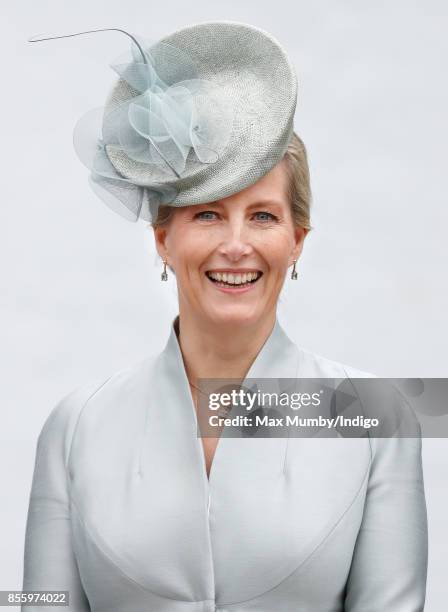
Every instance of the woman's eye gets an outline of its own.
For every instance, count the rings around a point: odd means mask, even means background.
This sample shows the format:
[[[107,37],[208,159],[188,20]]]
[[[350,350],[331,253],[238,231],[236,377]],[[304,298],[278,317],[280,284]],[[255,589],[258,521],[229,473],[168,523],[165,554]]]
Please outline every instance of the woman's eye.
[[[201,211],[195,215],[195,218],[203,219],[208,220],[216,218],[216,212],[212,211]]]
[[[271,213],[265,211],[261,211],[254,214],[258,217],[258,220],[264,221],[275,220],[273,221],[277,220],[277,217]],[[261,219],[260,217],[261,214]]]
[[[196,214],[194,218],[202,220],[214,220],[218,218],[218,212],[205,210]],[[263,222],[270,221],[276,221],[277,217],[273,214],[269,212],[265,211],[260,211],[255,213],[256,219]]]

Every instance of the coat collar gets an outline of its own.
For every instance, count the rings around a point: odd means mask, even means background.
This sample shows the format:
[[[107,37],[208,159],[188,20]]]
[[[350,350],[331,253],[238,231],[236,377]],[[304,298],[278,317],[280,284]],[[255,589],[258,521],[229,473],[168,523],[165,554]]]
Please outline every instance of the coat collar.
[[[299,350],[286,333],[276,317],[274,325],[248,372],[245,378],[296,378],[298,374],[299,362]],[[171,367],[176,369],[188,383],[184,365],[183,358],[178,339],[179,323],[179,315],[177,315],[172,323],[169,337],[161,356]]]
[[[171,397],[170,408],[171,430],[179,439],[191,436],[190,449],[195,455],[196,469],[204,484],[207,491],[211,493],[214,487],[221,488],[224,482],[230,483],[232,479],[232,472],[238,465],[246,464],[255,470],[257,465],[264,465],[267,472],[275,472],[284,460],[288,442],[287,438],[256,438],[249,441],[240,429],[224,427],[213,459],[209,477],[207,475],[200,428],[177,335],[179,315],[172,322],[169,338],[166,345],[160,354],[154,370],[154,389],[157,397],[156,404],[163,405],[164,398]],[[283,380],[295,379],[298,374],[300,352],[297,346],[289,338],[276,318],[274,326],[251,366],[242,384],[253,388],[254,379],[274,379],[277,384],[277,390],[281,391]]]

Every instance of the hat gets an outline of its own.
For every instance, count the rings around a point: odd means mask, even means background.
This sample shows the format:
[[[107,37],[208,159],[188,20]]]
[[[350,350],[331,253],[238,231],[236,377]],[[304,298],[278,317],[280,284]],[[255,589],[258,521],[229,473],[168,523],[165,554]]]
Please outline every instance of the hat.
[[[254,26],[230,21],[196,23],[180,29],[150,45],[125,32],[132,40],[130,57],[111,64],[119,77],[106,99],[104,107],[90,111],[77,123],[74,132],[74,146],[79,157],[90,170],[90,184],[103,201],[116,212],[130,220],[154,221],[160,204],[178,207],[212,202],[232,195],[253,184],[271,170],[284,156],[293,133],[293,123],[297,97],[297,76],[285,51],[270,34]]]

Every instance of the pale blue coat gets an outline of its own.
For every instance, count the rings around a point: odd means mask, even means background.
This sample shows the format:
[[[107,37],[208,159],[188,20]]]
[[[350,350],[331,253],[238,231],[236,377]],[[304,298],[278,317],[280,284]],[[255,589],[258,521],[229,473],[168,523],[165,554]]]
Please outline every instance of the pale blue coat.
[[[26,533],[23,589],[70,590],[70,608],[25,607],[28,612],[60,609],[81,612],[417,612],[424,609],[427,562],[427,520],[421,460],[421,438],[325,438],[223,438],[219,441],[208,480],[201,439],[197,437],[196,414],[175,330],[176,318],[164,351],[114,374],[106,380],[84,386],[67,395],[50,413],[39,436]],[[278,320],[246,377],[362,377],[366,374],[300,349],[290,340]]]

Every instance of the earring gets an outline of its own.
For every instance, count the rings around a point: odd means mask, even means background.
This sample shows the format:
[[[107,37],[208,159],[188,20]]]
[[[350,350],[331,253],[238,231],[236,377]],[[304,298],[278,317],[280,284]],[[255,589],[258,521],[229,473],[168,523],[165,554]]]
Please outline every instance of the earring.
[[[291,274],[291,279],[293,280],[297,280],[298,274],[296,270],[296,266],[297,260],[294,260],[293,264],[293,268]]]
[[[163,271],[161,275],[161,279],[162,281],[166,281],[168,280],[167,267],[167,262],[168,261],[164,260],[163,261],[164,268]]]

